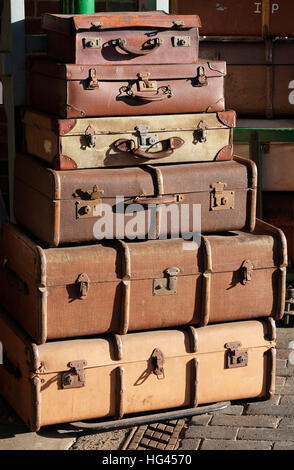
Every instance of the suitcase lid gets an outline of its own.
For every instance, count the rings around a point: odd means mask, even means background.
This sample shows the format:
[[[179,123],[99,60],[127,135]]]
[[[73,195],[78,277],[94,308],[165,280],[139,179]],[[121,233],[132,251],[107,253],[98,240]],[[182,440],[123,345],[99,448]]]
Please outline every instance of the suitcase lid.
[[[153,28],[176,29],[182,30],[201,27],[201,22],[198,15],[175,15],[169,14],[163,11],[148,11],[146,12],[105,12],[86,15],[66,15],[45,13],[42,17],[42,25],[43,29],[63,34],[70,35],[80,31],[89,30],[97,30],[102,31],[107,29],[138,28]]]
[[[250,160],[234,157],[233,161],[227,161],[165,165],[146,165],[139,167],[107,168],[57,171],[47,168],[45,164],[26,155],[17,154],[15,164],[15,185],[19,179],[51,200],[69,200],[76,201],[93,199],[93,193],[95,186],[99,190],[102,201],[106,202],[107,198],[114,198],[119,195],[127,198],[125,202],[135,202],[135,198],[150,197],[157,197],[161,195],[182,195],[191,193],[210,192],[214,190],[212,186],[219,182],[225,185],[225,190],[246,190],[250,188],[256,188],[256,165]],[[117,180],[121,181],[118,195]]]
[[[138,74],[146,73],[150,73],[149,79],[191,79],[198,77],[202,66],[204,74],[207,78],[218,77],[224,77],[226,74],[226,65],[225,61],[213,61],[201,60],[196,64],[181,64],[180,66],[176,64],[161,65],[122,65],[118,66],[114,65],[90,65],[66,64],[59,63],[46,59],[29,59],[27,63],[28,65],[27,70],[31,73],[40,75],[40,81],[42,75],[65,80],[88,80],[90,76],[90,71],[95,69],[98,82],[107,80],[111,81],[138,80]]]
[[[95,135],[114,134],[114,140],[116,139],[115,134],[126,133],[134,133],[136,126],[142,123],[142,116],[110,117],[63,119],[32,109],[26,108],[23,117],[22,122],[28,126],[32,126],[38,129],[48,130],[60,136],[83,136],[87,134],[87,130],[91,125],[91,134]],[[196,113],[190,114],[178,115],[176,120],[173,115],[157,116],[155,120],[153,115],[148,121],[148,126],[149,132],[159,132],[164,134],[164,132],[173,131],[177,132],[182,131],[197,131],[201,122],[205,121],[205,129],[212,129],[234,127],[236,126],[236,115],[235,111],[230,110],[228,111],[213,113]],[[164,117],[164,122],[165,128],[162,128],[162,117]]]
[[[154,350],[159,349],[162,353],[164,358],[163,365],[167,358],[196,357],[193,346],[196,342],[196,355],[201,359],[201,355],[217,352],[222,352],[225,356],[227,349],[224,345],[237,341],[241,343],[240,349],[262,347],[267,349],[275,345],[275,326],[271,319],[264,320],[249,320],[245,322],[233,322],[224,324],[210,325],[200,329],[195,328],[160,330],[132,333],[123,336],[113,335],[105,337],[76,339],[45,343],[37,347],[36,364],[43,362],[42,366],[38,369],[37,373],[42,375],[47,373],[67,371],[69,367],[68,363],[74,361],[86,361],[85,369],[110,365],[119,366],[133,362],[142,362],[148,364]]]

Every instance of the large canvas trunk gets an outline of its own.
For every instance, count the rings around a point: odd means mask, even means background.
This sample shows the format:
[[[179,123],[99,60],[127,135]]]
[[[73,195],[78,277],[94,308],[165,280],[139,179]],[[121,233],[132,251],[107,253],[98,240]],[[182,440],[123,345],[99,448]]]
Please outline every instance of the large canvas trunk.
[[[289,266],[294,267],[294,192],[276,192],[264,191],[262,196],[263,206],[263,218],[268,222],[273,224],[282,229],[287,239],[288,251]]]
[[[73,118],[91,116],[139,115],[158,114],[190,113],[201,112],[213,112],[224,111],[224,79],[226,72],[225,62],[221,61],[202,61],[197,64],[167,65],[141,65],[115,66],[60,64],[46,60],[33,60],[28,66],[27,100],[29,105],[34,108],[66,118]]]
[[[256,208],[256,166],[252,161],[235,157],[233,161],[163,165],[143,165],[139,167],[112,168],[59,171],[48,169],[42,162],[27,155],[18,154],[15,162],[14,211],[17,222],[46,244],[56,246],[67,243],[94,241],[104,239],[137,239],[174,237],[195,232],[213,232],[247,228],[250,232],[254,229]]]
[[[148,116],[108,117],[100,118],[61,119],[27,108],[23,120],[24,126],[25,152],[48,162],[51,167],[57,170],[111,166],[129,166],[150,163],[166,163],[226,160],[232,159],[233,155],[232,137],[236,119],[234,110],[216,113],[187,114]]]
[[[275,116],[292,116],[294,110],[293,87],[294,65],[293,40],[287,39],[268,41],[245,40],[241,41],[229,41],[203,40],[200,44],[200,55],[210,60],[226,60],[227,66],[227,74],[225,85],[226,108],[236,110],[238,116],[247,115],[264,115],[268,118]]]
[[[98,13],[91,15],[67,15],[43,14],[42,25],[48,36],[48,55],[63,62],[81,64],[121,65],[132,64],[193,63],[197,62],[198,55],[200,18],[196,15],[169,15],[162,11],[146,12],[112,12]]]
[[[197,0],[197,2],[192,2],[189,0],[171,0],[171,12],[179,14],[192,14],[197,12],[200,16],[202,24],[201,34],[209,36],[257,36],[261,37],[274,36],[294,36],[294,30],[292,18],[294,13],[294,5],[292,1],[286,0],[261,0],[257,2],[253,0],[225,0],[225,2],[217,2],[214,0]]]
[[[224,322],[270,316],[277,320],[282,317],[284,310],[287,254],[285,237],[280,230],[258,220],[255,231],[251,233],[236,231],[219,234],[202,236],[199,248],[195,242],[180,239],[150,240],[143,242],[127,242],[118,241],[107,245],[99,244],[47,249],[38,245],[15,226],[7,224],[3,225],[1,243],[0,294],[2,303],[10,313],[38,345],[52,339],[108,333],[126,334],[126,332],[189,325],[203,326],[209,323]]]
[[[0,366],[0,392],[31,430],[36,431],[47,425],[97,418],[115,417],[119,419],[128,414],[157,410],[190,407],[218,401],[265,397],[270,398],[274,395],[276,344],[275,324],[272,319],[212,325],[197,329],[191,327],[184,329],[159,330],[103,337],[52,342],[39,346],[34,344],[2,313],[0,319],[0,339],[3,345],[4,364]]]

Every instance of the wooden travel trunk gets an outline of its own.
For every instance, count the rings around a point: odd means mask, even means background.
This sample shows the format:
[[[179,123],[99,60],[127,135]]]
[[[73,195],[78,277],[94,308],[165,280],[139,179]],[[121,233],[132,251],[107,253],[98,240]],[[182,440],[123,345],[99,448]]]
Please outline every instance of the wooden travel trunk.
[[[294,3],[290,0],[261,0],[257,2],[254,0],[226,0],[222,2],[217,2],[214,0],[198,0],[195,3],[190,0],[171,0],[171,12],[179,14],[191,14],[195,13],[199,14],[202,22],[201,34],[209,36],[261,36],[265,37],[270,36],[294,36],[293,16],[294,14]]]
[[[107,245],[99,244],[45,249],[38,245],[15,226],[7,224],[3,226],[1,242],[0,294],[3,305],[32,338],[38,344],[54,339],[108,333],[125,334],[129,331],[146,330],[192,324],[197,325],[270,316],[277,320],[282,317],[284,310],[287,254],[285,237],[280,230],[258,220],[255,231],[251,233],[235,231],[218,234],[202,236],[199,246],[194,242],[177,239],[130,242],[117,241]]]
[[[197,64],[168,65],[140,65],[114,66],[63,64],[41,59],[31,61],[28,65],[27,94],[27,101],[31,107],[66,118],[73,118],[91,116],[137,115],[187,113],[224,111],[225,107],[224,98],[224,79],[226,72],[225,61],[203,61]]]
[[[268,118],[275,116],[293,116],[294,108],[294,39],[286,39],[262,41],[244,40],[238,41],[204,40],[200,42],[200,54],[208,60],[226,60],[227,66],[227,75],[225,83],[226,108],[235,110],[238,116],[251,115],[264,115]]]
[[[263,216],[265,220],[281,228],[286,236],[288,248],[289,267],[294,267],[294,192],[276,192],[264,191],[262,195],[263,207]]]
[[[24,115],[25,152],[46,161],[53,168],[57,170],[111,166],[131,166],[157,162],[162,163],[228,160],[233,158],[232,138],[236,120],[235,111],[229,111],[213,113],[147,116],[110,117],[100,118],[60,119],[28,108]]]
[[[233,161],[160,165],[146,165],[138,167],[112,168],[58,171],[47,168],[42,162],[27,155],[18,154],[15,164],[14,199],[14,210],[16,221],[40,240],[52,247],[67,243],[85,242],[106,239],[127,239],[165,238],[170,235],[174,237],[190,232],[213,232],[247,228],[250,232],[254,229],[256,212],[256,166],[252,161],[235,157]]]
[[[195,63],[198,58],[199,34],[200,20],[197,15],[169,15],[162,11],[146,12],[112,12],[98,13],[91,15],[67,15],[43,14],[42,25],[48,36],[48,55],[63,62],[81,64],[121,65],[132,64]]]
[[[276,334],[274,321],[270,319],[212,325],[197,329],[190,327],[183,329],[159,330],[102,337],[51,342],[40,346],[31,343],[30,339],[22,333],[10,319],[0,314],[0,339],[3,345],[4,364],[0,366],[0,392],[32,431],[38,431],[42,426],[98,418],[114,417],[118,419],[128,414],[187,407],[220,401],[265,397],[270,399],[275,392]]]

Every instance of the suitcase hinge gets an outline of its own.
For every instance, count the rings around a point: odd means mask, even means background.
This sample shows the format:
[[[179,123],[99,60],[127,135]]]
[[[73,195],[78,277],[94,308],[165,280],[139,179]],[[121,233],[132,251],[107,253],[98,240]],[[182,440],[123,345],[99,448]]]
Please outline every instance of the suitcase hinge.
[[[248,365],[248,350],[238,350],[241,346],[241,342],[232,342],[224,344],[226,349],[227,349],[226,354],[226,368],[231,368],[244,367]]]
[[[141,72],[143,73],[138,73],[137,75],[139,79],[138,85],[139,91],[141,91],[152,92],[157,91],[157,82],[155,81],[149,81],[150,73],[151,72]]]
[[[62,389],[77,388],[84,387],[85,385],[85,372],[84,368],[87,364],[88,363],[84,360],[80,360],[76,361],[72,361],[68,363],[68,367],[72,368],[71,369],[71,370],[64,373],[62,373],[61,381]]]
[[[210,210],[224,210],[233,209],[234,207],[234,191],[230,191],[226,190],[225,192],[224,188],[228,185],[226,183],[219,182],[211,184],[212,191],[210,201],[211,205]]]
[[[154,133],[149,133],[149,127],[145,125],[140,125],[135,127],[135,129],[138,133],[139,134],[138,143],[140,148],[147,148],[151,146],[153,147],[151,148],[157,148],[158,146],[158,135]]]
[[[252,276],[254,267],[251,261],[249,260],[244,260],[241,267],[242,271],[242,278],[241,283],[244,285],[248,282],[252,280]]]
[[[163,369],[164,360],[164,356],[162,352],[159,348],[156,348],[152,353],[151,357],[153,372],[157,377],[159,379],[163,379],[165,378],[164,367]]]
[[[83,299],[86,298],[89,290],[90,279],[86,273],[83,273],[79,275],[76,282],[78,284],[79,294],[79,299]]]
[[[175,267],[171,267],[164,270],[164,274],[166,274],[166,277],[153,280],[153,295],[172,295],[177,294],[178,284],[178,279],[177,275],[179,274],[180,270],[179,268]]]
[[[94,89],[99,88],[99,83],[98,78],[96,74],[96,69],[90,69],[89,72],[89,77],[87,81],[88,81],[86,89]]]

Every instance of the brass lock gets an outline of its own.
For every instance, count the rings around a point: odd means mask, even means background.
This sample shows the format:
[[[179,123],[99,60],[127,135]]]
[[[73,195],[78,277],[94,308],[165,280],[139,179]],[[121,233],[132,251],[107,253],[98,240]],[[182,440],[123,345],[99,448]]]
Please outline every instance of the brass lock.
[[[87,361],[83,360],[80,360],[76,361],[72,361],[68,363],[69,368],[72,370],[62,373],[61,378],[61,385],[63,389],[76,388],[84,387],[86,382],[85,379],[85,373],[84,366],[88,365],[87,364]]]
[[[190,47],[191,43],[191,39],[190,36],[176,36],[172,38],[174,48],[175,47]]]
[[[153,280],[153,295],[172,295],[177,294],[178,286],[178,279],[177,275],[179,274],[180,270],[179,268],[175,267],[171,267],[164,270],[164,274],[166,274],[166,277]]]
[[[97,49],[102,47],[102,39],[100,38],[87,38],[87,37],[83,39],[84,48],[88,48]]]
[[[225,348],[227,349],[226,354],[226,368],[233,368],[244,367],[248,365],[248,350],[242,350],[238,349],[242,346],[241,342],[231,342],[225,344]]]
[[[157,82],[155,81],[149,81],[150,73],[151,72],[141,72],[143,73],[138,73],[137,75],[139,79],[138,83],[138,87],[139,91],[141,91],[152,92],[157,91]]]
[[[224,190],[227,185],[226,183],[219,182],[211,184],[212,191],[210,197],[210,210],[216,211],[217,210],[227,210],[234,209],[234,195],[235,195],[234,191]]]

